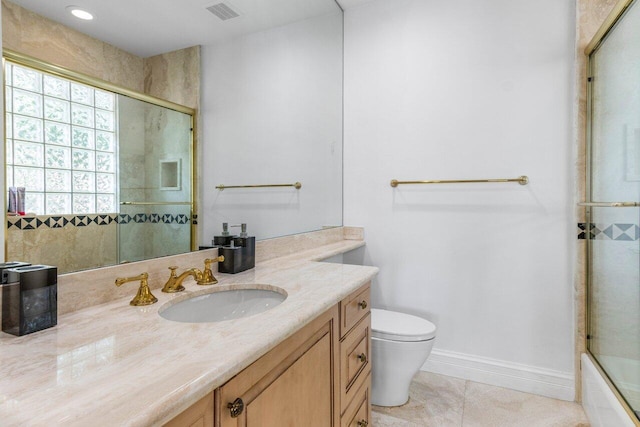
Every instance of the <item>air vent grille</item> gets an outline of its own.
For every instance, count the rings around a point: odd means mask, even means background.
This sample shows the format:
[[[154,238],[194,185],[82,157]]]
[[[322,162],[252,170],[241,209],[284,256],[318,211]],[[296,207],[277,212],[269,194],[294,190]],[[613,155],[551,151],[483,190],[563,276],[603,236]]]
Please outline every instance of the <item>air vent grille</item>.
[[[206,8],[220,19],[224,21],[230,19],[235,18],[241,16],[231,8],[225,3],[219,3]]]

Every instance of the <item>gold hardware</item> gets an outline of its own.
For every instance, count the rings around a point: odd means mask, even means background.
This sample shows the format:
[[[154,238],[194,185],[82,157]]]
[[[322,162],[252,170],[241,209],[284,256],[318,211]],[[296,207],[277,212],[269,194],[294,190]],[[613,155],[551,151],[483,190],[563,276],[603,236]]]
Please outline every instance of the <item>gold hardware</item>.
[[[624,207],[640,207],[640,202],[580,202],[577,206],[594,207],[613,207],[617,208]]]
[[[189,202],[138,202],[128,201],[127,201],[120,202],[120,205],[126,205],[124,206],[133,205],[144,206],[165,205],[189,205],[189,206],[193,203]]]
[[[218,256],[217,258],[211,259],[205,259],[204,263],[205,267],[201,278],[197,283],[199,285],[210,285],[218,283],[218,280],[214,276],[211,267],[212,263],[217,262],[224,262],[224,256]]]
[[[618,21],[634,0],[619,0],[613,7],[611,11],[585,49],[585,54],[590,55],[599,47],[603,40],[610,31],[611,29]]]
[[[177,276],[176,271],[178,267],[176,266],[171,266],[167,268],[169,268],[170,272],[170,276],[168,280],[163,287],[162,292],[169,293],[174,293],[183,291],[186,288],[180,284],[176,285]]]
[[[517,178],[493,179],[467,180],[433,180],[411,181],[399,181],[395,179],[391,180],[390,185],[394,188],[401,184],[441,184],[464,183],[498,183],[517,182],[521,185],[527,185],[529,181],[528,176],[521,176]]]
[[[365,353],[362,353],[357,356],[357,357],[362,363],[366,363],[367,361],[367,357]]]
[[[178,275],[176,273],[178,266],[172,266],[168,267],[171,272],[169,278],[162,289],[162,292],[169,293],[174,293],[186,290],[182,284],[185,279],[190,276],[193,277],[198,285],[210,285],[218,283],[217,279],[213,275],[211,268],[211,264],[214,262],[224,262],[224,256],[220,256],[213,259],[205,259],[205,265],[204,272],[196,268],[191,268]]]
[[[230,411],[230,416],[233,418],[237,418],[242,413],[244,408],[244,404],[241,398],[237,398],[233,403],[229,403],[228,402],[227,407]]]
[[[299,190],[302,186],[301,182],[296,182],[292,184],[273,184],[251,185],[244,185],[226,186],[221,184],[214,188],[221,190],[235,188],[256,188],[279,187],[293,187]]]
[[[178,276],[176,275],[176,271],[178,267],[172,266],[168,268],[170,269],[171,273],[169,278],[163,287],[162,292],[169,293],[174,293],[184,291],[185,287],[181,284],[187,277],[192,276],[194,280],[198,281],[202,280],[202,273],[199,269],[193,268],[187,270]]]
[[[357,426],[360,427],[367,427],[368,425],[368,421],[364,420],[361,420],[357,422]]]
[[[358,306],[362,309],[366,309],[368,305],[366,301],[367,300],[364,300],[360,302],[359,301]]]
[[[141,306],[150,305],[158,301],[156,297],[152,294],[148,285],[148,273],[144,272],[138,276],[126,278],[118,278],[114,281],[116,286],[120,286],[128,282],[136,281],[140,280],[140,286],[136,295],[130,302],[130,305],[135,306]]]

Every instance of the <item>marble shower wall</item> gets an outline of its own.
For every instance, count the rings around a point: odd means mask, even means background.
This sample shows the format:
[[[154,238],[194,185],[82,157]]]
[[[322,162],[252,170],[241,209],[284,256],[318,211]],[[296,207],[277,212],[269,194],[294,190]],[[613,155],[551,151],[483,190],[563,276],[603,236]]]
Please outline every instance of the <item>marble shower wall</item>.
[[[155,56],[144,59],[144,92],[150,95],[193,108],[198,110],[200,99],[200,45]]]
[[[3,47],[133,90],[197,109],[199,105],[200,89],[200,47],[196,46],[148,58],[140,58],[109,44],[93,38],[36,14],[6,0],[2,0],[2,27]],[[63,229],[51,229],[44,227],[24,230],[14,227],[7,231],[8,250],[6,259],[16,259],[57,265],[60,272],[74,271],[117,262],[115,230],[117,225],[86,226],[79,230],[69,222]],[[143,256],[145,251],[144,242],[134,239],[138,232],[146,234],[143,229],[156,224],[131,222],[125,225],[128,229],[141,228],[132,233],[121,232],[121,237],[127,237],[126,246],[132,250],[131,257]],[[122,195],[127,199],[140,200],[145,196],[143,186],[130,181]],[[144,129],[127,128],[121,137],[128,139],[143,137]],[[128,153],[132,156],[144,156],[144,147],[140,153]],[[175,228],[178,224],[163,224],[164,228]],[[109,244],[95,245],[103,239]],[[35,220],[45,221],[47,217],[39,217]],[[44,248],[37,251],[36,246]],[[46,249],[55,247],[54,251]]]
[[[144,74],[143,59],[111,45],[86,35],[27,10],[6,0],[2,0],[2,35],[3,47],[79,72],[140,92],[144,92]]]

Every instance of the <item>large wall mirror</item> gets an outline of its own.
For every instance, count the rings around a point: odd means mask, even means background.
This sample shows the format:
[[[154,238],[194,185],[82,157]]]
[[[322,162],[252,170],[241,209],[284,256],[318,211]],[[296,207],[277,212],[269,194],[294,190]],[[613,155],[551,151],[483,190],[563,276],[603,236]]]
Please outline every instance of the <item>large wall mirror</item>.
[[[94,105],[41,93],[28,98],[23,87],[7,87],[7,170],[5,187],[27,187],[27,210],[37,216],[6,216],[5,259],[54,264],[66,272],[189,251],[209,243],[221,230],[222,223],[247,224],[249,234],[264,239],[342,225],[342,108],[343,12],[335,0],[305,0],[303,8],[298,0],[276,0],[277,7],[268,7],[260,0],[235,0],[227,5],[238,10],[238,19],[221,20],[210,7],[168,0],[151,13],[143,0],[117,0],[101,6],[97,29],[87,24],[76,24],[64,14],[64,1],[3,0],[3,45],[17,54],[107,80],[137,73],[137,68],[144,69],[138,90],[141,94],[154,85],[196,88],[194,103],[180,101],[180,90],[152,93],[163,102],[142,102],[145,96],[113,95],[114,111],[101,104],[108,92],[99,86],[93,94]],[[41,96],[41,136],[35,141],[18,136],[15,117],[32,124],[36,116],[15,112],[15,104]],[[197,74],[180,74],[185,65],[177,51],[196,52],[197,48]],[[55,104],[71,120],[67,124],[46,117]],[[19,62],[7,65],[7,82],[13,84],[14,71],[31,70]],[[46,131],[59,132],[69,145],[55,144]],[[93,115],[93,128],[80,120],[89,109]],[[159,64],[167,69],[150,75],[148,69]],[[126,7],[132,10],[126,17],[116,11]],[[76,91],[91,86],[75,81]],[[195,151],[190,152],[192,140],[197,140]],[[65,64],[57,61],[63,56],[70,58]],[[280,185],[302,183],[300,188]],[[89,229],[99,229],[101,234],[91,234]]]

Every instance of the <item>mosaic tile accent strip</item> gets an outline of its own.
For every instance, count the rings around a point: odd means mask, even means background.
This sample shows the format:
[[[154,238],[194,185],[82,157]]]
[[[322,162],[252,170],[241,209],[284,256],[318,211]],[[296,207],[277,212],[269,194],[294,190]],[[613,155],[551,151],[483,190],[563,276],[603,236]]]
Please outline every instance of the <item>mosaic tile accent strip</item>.
[[[637,224],[621,223],[608,224],[584,223],[578,223],[578,239],[604,240],[627,241],[635,241],[640,240],[640,228]]]
[[[122,224],[139,223],[151,223],[178,224],[182,225],[189,224],[190,220],[189,215],[181,214],[176,215],[155,213],[149,214],[139,214],[131,215],[129,214],[112,214],[69,215],[59,216],[47,216],[43,215],[34,217],[9,217],[7,221],[7,229],[33,230],[41,228],[85,227],[94,224],[99,226],[104,225],[109,225],[113,223]]]

